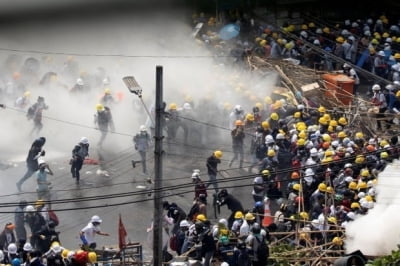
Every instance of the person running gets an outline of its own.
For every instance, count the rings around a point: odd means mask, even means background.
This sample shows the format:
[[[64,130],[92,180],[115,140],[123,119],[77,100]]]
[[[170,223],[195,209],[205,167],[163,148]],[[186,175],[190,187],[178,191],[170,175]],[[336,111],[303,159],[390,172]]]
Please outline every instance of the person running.
[[[80,234],[80,238],[83,244],[84,248],[95,249],[97,245],[95,241],[95,236],[96,234],[105,236],[109,236],[109,234],[101,231],[100,226],[102,222],[102,221],[99,216],[95,215],[93,216],[92,216],[90,221],[87,226],[86,226],[81,230]]]
[[[45,151],[42,149],[46,141],[46,137],[40,137],[33,142],[29,151],[28,154],[26,161],[27,165],[27,171],[25,174],[16,184],[18,191],[21,192],[21,188],[23,183],[35,173],[39,168],[38,162],[38,158],[45,155]]]
[[[72,178],[76,178],[76,184],[79,184],[80,180],[80,171],[82,167],[84,160],[89,154],[88,155],[89,147],[89,142],[87,138],[86,137],[82,137],[78,144],[74,147],[72,151],[71,168]]]
[[[146,159],[146,154],[149,148],[151,142],[150,133],[149,135],[146,128],[143,124],[140,127],[140,132],[134,136],[133,140],[135,144],[135,148],[139,153],[141,157],[142,168],[143,174],[147,174]]]

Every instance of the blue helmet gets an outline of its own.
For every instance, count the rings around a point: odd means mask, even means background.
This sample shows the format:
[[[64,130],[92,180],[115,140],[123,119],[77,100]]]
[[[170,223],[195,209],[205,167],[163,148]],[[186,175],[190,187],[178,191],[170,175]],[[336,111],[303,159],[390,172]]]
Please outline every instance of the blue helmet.
[[[12,261],[12,266],[20,266],[21,264],[21,262],[19,258],[14,258]]]
[[[263,206],[263,203],[261,201],[257,201],[256,203],[255,201],[255,207],[258,208]]]

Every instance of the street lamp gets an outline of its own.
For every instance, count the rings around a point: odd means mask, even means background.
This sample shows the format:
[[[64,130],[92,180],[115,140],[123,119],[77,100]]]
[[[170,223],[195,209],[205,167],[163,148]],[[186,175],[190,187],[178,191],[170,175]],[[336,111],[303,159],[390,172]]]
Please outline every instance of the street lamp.
[[[142,89],[133,76],[127,76],[122,79],[124,83],[130,92],[138,96],[143,106],[151,121],[153,126],[155,125],[153,118],[148,109],[142,98]]]

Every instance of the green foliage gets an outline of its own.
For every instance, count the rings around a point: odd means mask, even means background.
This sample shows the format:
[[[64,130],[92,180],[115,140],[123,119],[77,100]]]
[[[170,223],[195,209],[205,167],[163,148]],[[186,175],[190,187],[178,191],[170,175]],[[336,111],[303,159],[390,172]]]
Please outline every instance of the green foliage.
[[[368,265],[375,266],[383,266],[400,265],[400,249],[396,250],[392,250],[391,254],[377,258],[368,264]]]

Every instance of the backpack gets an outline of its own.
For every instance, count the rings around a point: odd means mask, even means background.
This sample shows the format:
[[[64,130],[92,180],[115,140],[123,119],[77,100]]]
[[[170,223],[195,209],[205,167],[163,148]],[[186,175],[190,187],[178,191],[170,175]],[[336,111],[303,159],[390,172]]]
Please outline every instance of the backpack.
[[[36,105],[32,105],[32,106],[28,108],[26,116],[27,116],[28,120],[33,118],[35,114],[36,110]]]
[[[48,210],[49,221],[51,221],[56,225],[54,226],[58,226],[59,224],[59,219],[55,212],[52,210]]]
[[[267,244],[263,236],[261,240],[259,238],[255,236],[255,238],[259,244],[256,251],[256,256],[258,261],[260,262],[264,262],[265,264],[266,265],[269,254],[269,249]]]

